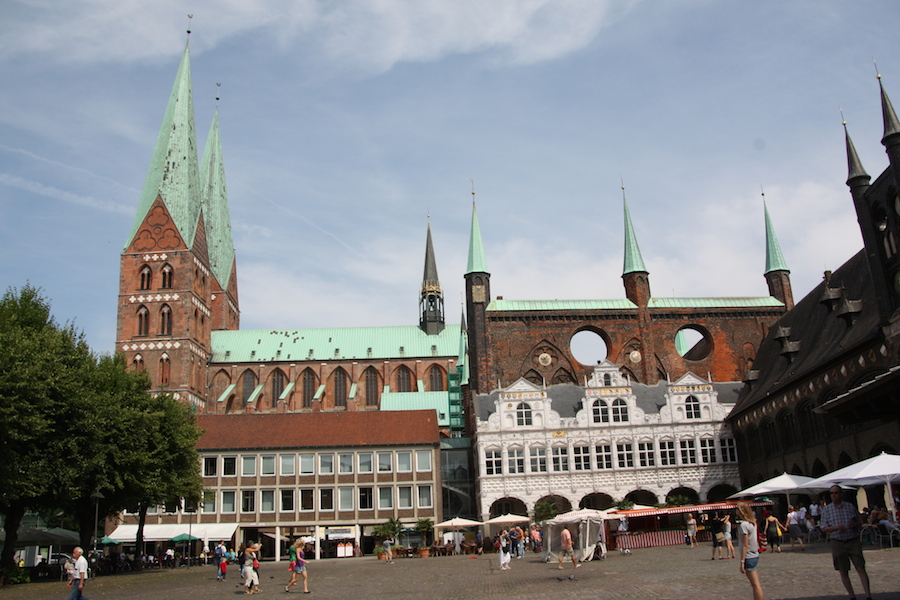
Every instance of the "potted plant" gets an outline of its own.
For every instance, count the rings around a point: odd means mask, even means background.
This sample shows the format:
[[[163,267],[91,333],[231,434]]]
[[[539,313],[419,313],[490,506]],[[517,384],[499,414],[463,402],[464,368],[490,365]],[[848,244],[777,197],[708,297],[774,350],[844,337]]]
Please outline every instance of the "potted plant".
[[[422,545],[418,549],[419,557],[424,558],[430,556],[430,548],[428,544],[428,534],[432,531],[434,526],[430,518],[422,518],[417,521],[414,529],[422,534]]]
[[[403,527],[399,519],[391,516],[388,521],[374,528],[372,533],[383,541],[389,539],[393,540],[395,545],[400,531]],[[375,553],[379,560],[385,560],[383,543],[375,547]]]

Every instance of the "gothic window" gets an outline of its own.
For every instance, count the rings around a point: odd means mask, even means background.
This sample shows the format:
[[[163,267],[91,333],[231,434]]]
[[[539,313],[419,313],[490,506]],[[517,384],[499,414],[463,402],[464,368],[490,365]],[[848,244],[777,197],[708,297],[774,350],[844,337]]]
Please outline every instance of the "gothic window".
[[[698,399],[693,396],[688,396],[685,402],[685,414],[687,419],[701,419],[700,403]]]
[[[609,412],[609,408],[607,404],[604,400],[595,400],[592,405],[592,419],[593,423],[608,423],[610,419]]]
[[[280,369],[276,369],[272,374],[271,387],[271,395],[273,408],[276,406],[279,399],[284,390],[285,384],[285,378],[284,374]]]
[[[771,456],[780,452],[781,448],[780,447],[775,424],[773,420],[767,420],[762,424],[761,429],[762,444],[765,456]]]
[[[779,426],[783,448],[786,450],[793,448],[796,444],[795,423],[794,415],[790,411],[785,411],[780,415],[779,422]]]
[[[823,434],[819,415],[813,413],[814,403],[810,400],[801,405],[798,410],[798,416],[801,440],[802,445],[808,445],[820,439]]]
[[[445,391],[443,371],[439,366],[435,365],[431,368],[429,377],[430,381],[430,391]]]
[[[140,306],[137,312],[138,324],[138,328],[137,335],[141,336],[145,336],[149,335],[149,310],[144,306]]]
[[[242,382],[242,403],[246,405],[250,399],[256,387],[256,375],[248,369],[244,374]]]
[[[339,368],[334,374],[334,405],[337,407],[347,407],[347,374],[343,369]]]
[[[302,408],[311,408],[313,399],[316,392],[316,379],[312,370],[308,369],[303,371],[302,380]]]
[[[134,370],[141,373],[145,369],[143,357],[138,353],[134,358],[132,364]]]
[[[161,273],[161,289],[169,289],[173,288],[174,280],[174,272],[172,267],[168,263],[162,267]]]
[[[529,404],[522,402],[516,408],[516,420],[518,426],[529,426],[533,425],[532,410]]]
[[[165,303],[160,310],[160,335],[172,335],[172,312],[170,307]]]
[[[165,386],[169,385],[171,370],[171,364],[168,355],[164,353],[160,358],[159,369],[159,380],[161,386]]]
[[[397,372],[397,392],[412,392],[412,373],[407,367],[401,366]]]
[[[365,384],[366,404],[368,406],[378,406],[379,394],[378,384],[379,380],[377,371],[372,367],[368,367],[365,372],[364,377]]]
[[[613,422],[628,422],[629,420],[627,403],[621,399],[615,399],[612,404],[612,416]]]
[[[149,266],[145,265],[140,272],[140,290],[150,290],[152,286],[152,272]]]

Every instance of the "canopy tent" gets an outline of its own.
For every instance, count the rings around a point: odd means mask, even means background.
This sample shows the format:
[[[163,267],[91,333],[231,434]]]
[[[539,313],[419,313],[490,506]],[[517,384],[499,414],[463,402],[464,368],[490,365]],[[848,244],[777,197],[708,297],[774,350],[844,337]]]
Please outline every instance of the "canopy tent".
[[[144,526],[144,542],[155,542],[168,541],[177,536],[183,534],[202,539],[214,541],[229,540],[233,537],[238,523],[182,523],[180,524],[149,524]],[[121,524],[108,536],[123,543],[135,544],[138,524]]]
[[[737,501],[733,500],[711,503],[665,507],[621,510],[610,513],[610,518],[618,518],[618,515],[622,515],[629,519],[641,517],[695,512],[724,511],[733,510],[737,505]],[[768,500],[764,501],[755,501],[750,503],[752,507],[772,506],[774,502]]]
[[[604,519],[611,518],[610,511],[604,511],[589,509],[582,509],[561,514],[550,520],[543,522],[543,542],[541,554],[541,561],[548,562],[559,559],[561,549],[560,545],[562,529],[571,526],[575,557],[580,562],[592,560],[599,542],[601,554],[605,554],[606,535],[603,523]]]
[[[900,482],[900,455],[889,454],[883,451],[881,454],[855,463],[818,478],[804,485],[805,488],[826,488],[836,484],[843,485],[851,484],[860,486],[873,485],[885,485],[888,507],[892,514],[896,515],[896,509],[891,488],[892,482]]]

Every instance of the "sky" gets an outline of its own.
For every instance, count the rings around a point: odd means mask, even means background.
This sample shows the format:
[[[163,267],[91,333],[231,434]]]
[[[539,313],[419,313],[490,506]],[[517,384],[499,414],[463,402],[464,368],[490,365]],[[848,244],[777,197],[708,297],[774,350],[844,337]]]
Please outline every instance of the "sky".
[[[42,288],[58,321],[75,323],[97,353],[114,352],[120,260],[189,29],[195,121],[201,151],[217,102],[233,228],[243,329],[415,325],[429,218],[449,323],[460,319],[474,189],[493,295],[511,299],[623,299],[623,185],[654,297],[766,296],[763,194],[799,299],[863,246],[849,193],[841,111],[866,170],[874,177],[886,168],[876,67],[888,93],[900,103],[900,5],[894,1],[534,0],[346,0],[219,0],[215,2],[167,0],[5,0],[0,6],[0,282],[4,290],[29,283]]]

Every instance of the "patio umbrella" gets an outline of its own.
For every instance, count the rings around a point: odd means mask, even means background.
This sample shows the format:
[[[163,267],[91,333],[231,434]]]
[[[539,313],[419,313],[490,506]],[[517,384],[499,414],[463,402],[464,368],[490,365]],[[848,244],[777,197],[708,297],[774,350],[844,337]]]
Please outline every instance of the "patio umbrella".
[[[456,517],[446,521],[436,524],[434,529],[441,528],[456,528],[482,525],[482,522],[472,520],[460,517]]]
[[[804,485],[813,481],[815,478],[798,475],[789,474],[785,472],[780,475],[756,484],[734,494],[728,497],[730,499],[773,493],[788,493],[795,492],[799,489],[809,489]]]
[[[121,542],[115,539],[111,538],[107,536],[104,536],[98,540],[98,543],[103,546],[119,545]]]
[[[486,524],[505,524],[514,523],[529,522],[530,518],[526,516],[523,516],[511,514],[504,514],[499,516],[492,518],[484,522]]]
[[[169,541],[177,543],[182,543],[192,541],[197,541],[202,539],[185,533],[183,533],[170,539]]]
[[[891,482],[900,481],[900,455],[895,455],[882,452],[880,455],[863,460],[825,475],[806,484],[803,488],[828,487],[835,484],[844,485],[851,484],[860,486],[884,484],[890,492]],[[896,515],[896,507],[893,502],[893,493],[887,493],[890,512]]]

